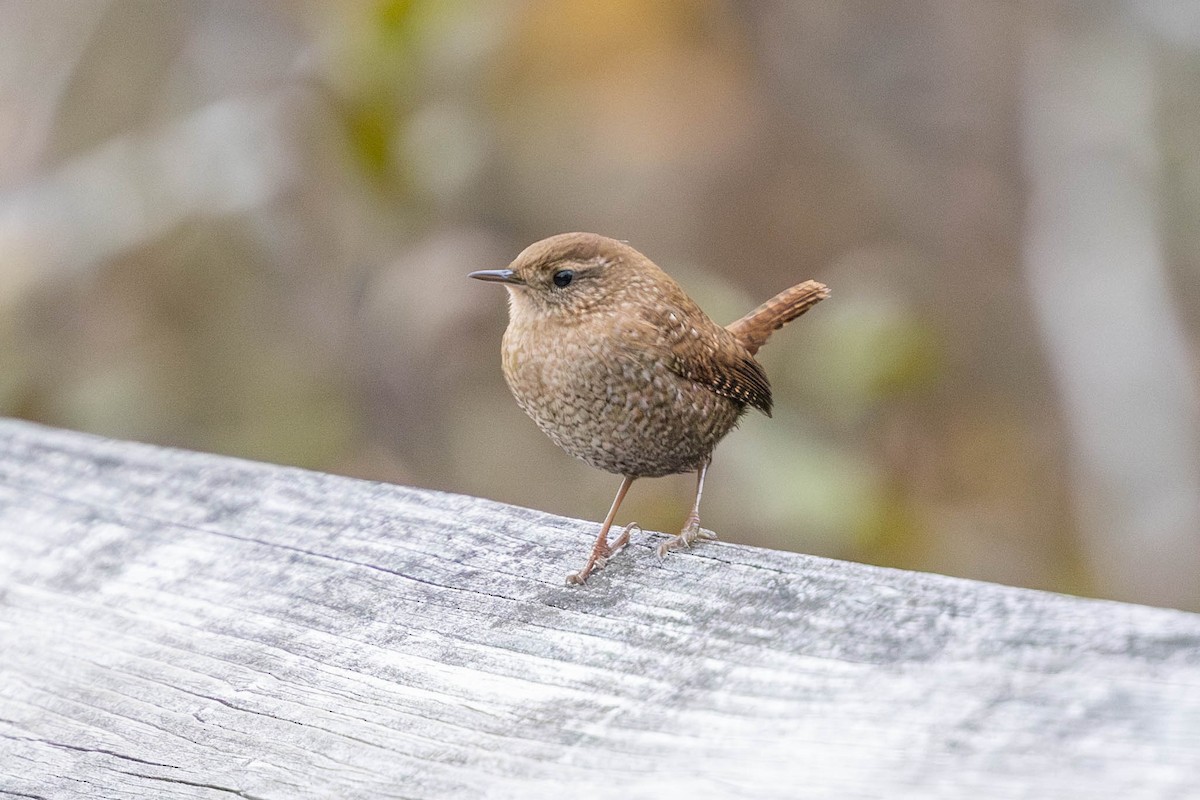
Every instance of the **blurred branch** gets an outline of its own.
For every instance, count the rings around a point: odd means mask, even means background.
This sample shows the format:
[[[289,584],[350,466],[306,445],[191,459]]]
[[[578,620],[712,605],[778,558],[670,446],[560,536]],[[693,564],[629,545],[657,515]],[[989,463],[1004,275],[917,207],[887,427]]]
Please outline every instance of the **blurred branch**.
[[[1117,12],[1089,5],[1064,14],[1048,12],[1030,42],[1025,73],[1025,152],[1031,192],[1024,255],[1035,309],[1065,408],[1063,415],[1073,447],[1075,503],[1094,569],[1118,596],[1189,607],[1200,601],[1195,575],[1200,571],[1200,552],[1196,532],[1200,527],[1200,426],[1194,353],[1170,296],[1160,241],[1158,153],[1154,127],[1155,80],[1149,43],[1129,30]]]
[[[11,257],[22,254],[39,259],[38,269],[45,277],[67,270],[84,270],[157,237],[191,216],[228,214],[260,206],[285,189],[294,179],[295,150],[288,140],[288,104],[282,93],[234,98],[215,102],[149,135],[127,135],[112,140],[26,186],[0,196],[0,251]]]

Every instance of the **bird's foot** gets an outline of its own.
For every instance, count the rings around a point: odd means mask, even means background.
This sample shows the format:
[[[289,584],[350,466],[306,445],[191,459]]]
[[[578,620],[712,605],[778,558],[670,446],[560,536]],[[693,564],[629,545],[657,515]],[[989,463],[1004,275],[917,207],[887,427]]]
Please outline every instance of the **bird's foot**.
[[[599,539],[582,570],[567,576],[566,580],[569,585],[582,585],[593,572],[604,568],[610,559],[619,552],[629,543],[631,532],[635,530],[641,530],[637,522],[626,525],[621,534],[610,543],[604,539]]]
[[[690,548],[697,539],[707,539],[712,540],[717,538],[716,534],[701,528],[699,517],[694,514],[690,514],[683,528],[679,534],[669,538],[658,546],[657,553],[660,559],[664,559],[671,550],[686,547]]]

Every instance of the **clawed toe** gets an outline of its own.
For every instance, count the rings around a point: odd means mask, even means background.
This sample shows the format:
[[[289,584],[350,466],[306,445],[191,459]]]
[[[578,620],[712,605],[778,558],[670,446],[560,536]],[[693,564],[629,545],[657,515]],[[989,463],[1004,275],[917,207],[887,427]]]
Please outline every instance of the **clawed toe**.
[[[636,531],[641,532],[640,526],[635,522],[631,522],[624,527],[621,533],[613,543],[611,550],[610,556],[618,552],[628,544],[631,536],[631,532]]]
[[[679,534],[669,538],[658,546],[657,553],[660,559],[664,559],[671,550],[686,547],[690,548],[697,539],[713,540],[717,538],[715,533],[702,529],[698,518],[690,517]]]
[[[566,582],[571,585],[582,585],[592,573],[605,567],[610,559],[624,548],[630,541],[631,532],[635,530],[641,530],[637,522],[626,525],[621,534],[611,542],[597,542],[586,564],[580,571],[567,575]]]

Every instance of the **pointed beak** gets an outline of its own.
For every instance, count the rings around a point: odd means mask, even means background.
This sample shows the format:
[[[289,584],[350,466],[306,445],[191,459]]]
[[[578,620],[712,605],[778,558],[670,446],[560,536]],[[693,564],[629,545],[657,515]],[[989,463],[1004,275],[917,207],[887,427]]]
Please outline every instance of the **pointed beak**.
[[[511,269],[499,269],[497,270],[482,270],[469,273],[468,277],[484,281],[493,282],[498,282],[516,285],[524,285],[525,282]]]

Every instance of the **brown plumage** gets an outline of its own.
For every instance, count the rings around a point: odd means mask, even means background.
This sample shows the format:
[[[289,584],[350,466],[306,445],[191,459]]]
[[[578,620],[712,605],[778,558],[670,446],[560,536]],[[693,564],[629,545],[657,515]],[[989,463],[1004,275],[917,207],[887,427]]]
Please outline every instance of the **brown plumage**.
[[[786,290],[726,328],[712,321],[674,280],[638,251],[623,242],[588,233],[567,233],[541,240],[526,248],[507,269],[473,272],[470,277],[505,283],[509,289],[510,321],[502,342],[503,372],[517,403],[558,446],[592,465],[623,476],[624,480],[585,568],[569,578],[579,584],[627,542],[631,524],[613,544],[606,539],[618,507],[633,479],[693,471],[698,473],[696,499],[682,532],[659,547],[660,555],[708,534],[700,530],[698,508],[711,451],[750,406],[770,415],[772,401],[770,384],[763,369],[753,356],[772,333],[829,295],[826,286],[811,280]]]
[[[756,354],[772,333],[800,316],[817,303],[829,296],[828,287],[816,281],[810,280],[785,290],[726,327],[752,356]]]

